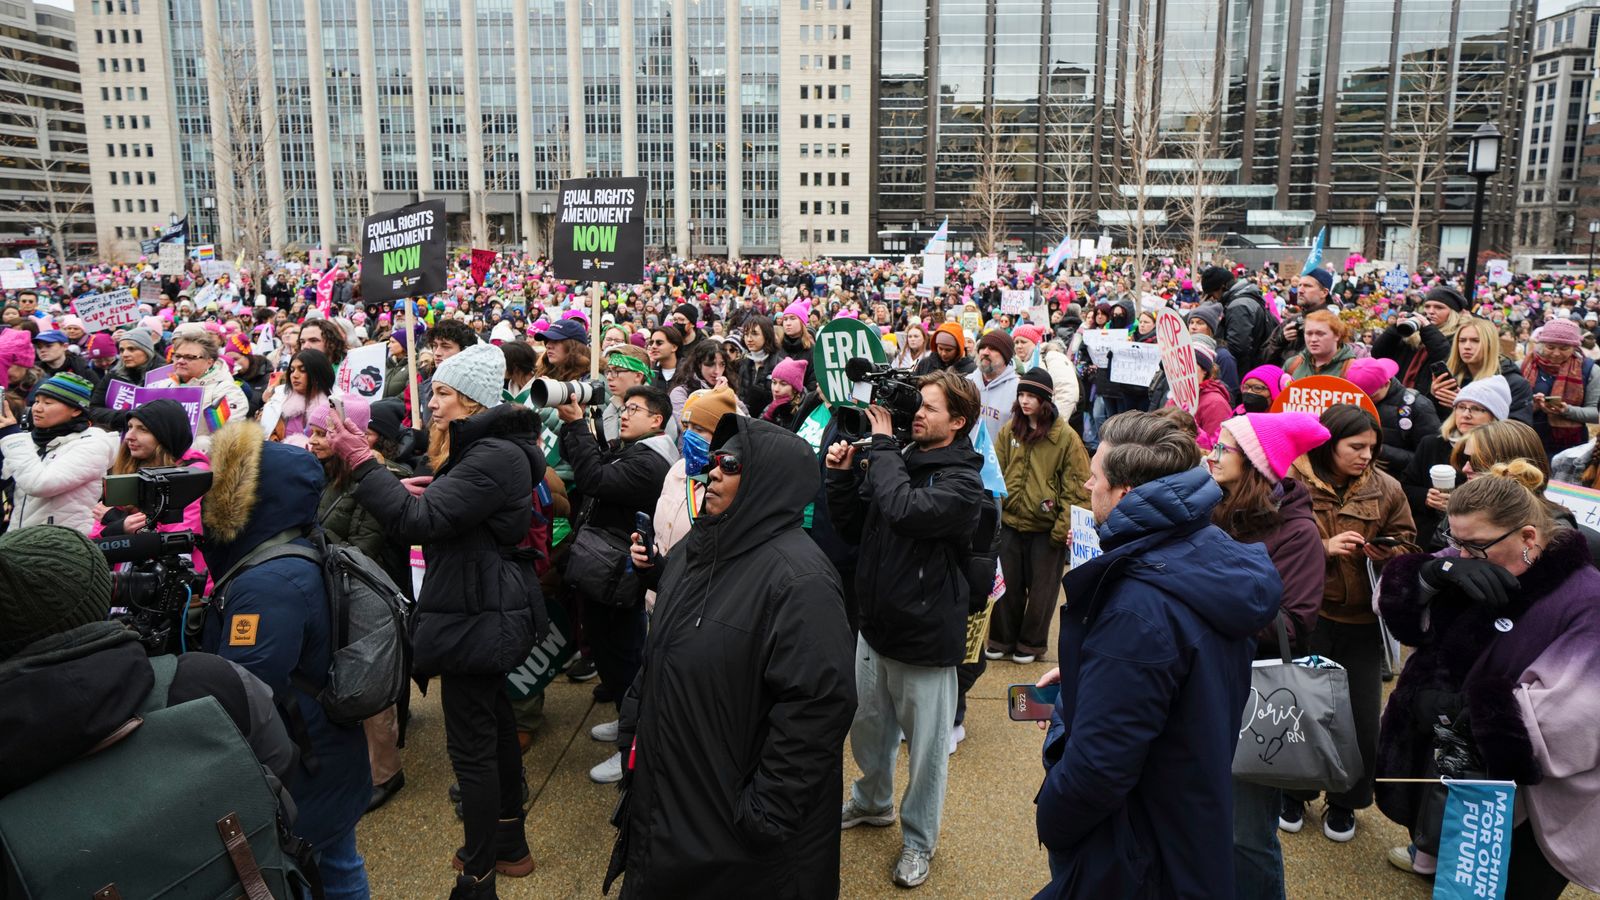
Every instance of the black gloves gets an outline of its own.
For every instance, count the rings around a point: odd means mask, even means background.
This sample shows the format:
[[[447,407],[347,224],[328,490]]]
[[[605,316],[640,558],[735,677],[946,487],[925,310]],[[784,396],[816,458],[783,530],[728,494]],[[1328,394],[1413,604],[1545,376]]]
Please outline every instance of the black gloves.
[[[1427,586],[1442,590],[1447,585],[1457,588],[1472,602],[1494,609],[1504,608],[1510,601],[1509,592],[1519,590],[1520,585],[1516,578],[1505,569],[1486,560],[1464,557],[1433,559],[1421,567],[1420,576]]]
[[[1451,727],[1435,724],[1433,728],[1435,740],[1435,763],[1440,775],[1453,778],[1483,777],[1485,766],[1473,742],[1467,719],[1463,716]]]

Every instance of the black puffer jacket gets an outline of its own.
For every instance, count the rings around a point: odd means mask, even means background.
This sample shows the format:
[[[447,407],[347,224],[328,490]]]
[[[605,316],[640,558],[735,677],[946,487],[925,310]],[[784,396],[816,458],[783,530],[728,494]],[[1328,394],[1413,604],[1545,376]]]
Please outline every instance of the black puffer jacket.
[[[604,454],[585,420],[562,424],[559,437],[560,454],[572,467],[574,479],[570,499],[576,510],[589,500],[595,501],[588,520],[589,525],[624,535],[633,532],[636,513],[653,514],[668,471],[676,458],[670,439],[662,434],[627,443],[619,453]]]
[[[624,704],[620,731],[637,735],[637,758],[620,843],[626,863],[622,897],[702,897],[833,898],[840,892],[840,839],[837,804],[841,793],[843,742],[856,708],[853,647],[837,573],[801,527],[804,509],[820,482],[812,451],[800,438],[769,423],[729,415],[712,443],[719,449],[737,433],[744,470],[738,495],[726,513],[698,518],[687,538],[672,549],[663,566],[642,667]]]
[[[130,369],[118,361],[103,378],[96,382],[91,396],[89,416],[94,425],[108,431],[125,432],[132,409],[113,409],[109,407],[108,390],[112,381],[121,381],[139,387],[144,385],[145,372],[148,367]]]
[[[1438,435],[1441,421],[1433,402],[1417,390],[1402,386],[1397,379],[1391,378],[1388,390],[1383,399],[1376,402],[1383,431],[1382,449],[1379,463],[1389,474],[1399,479],[1409,466],[1414,453],[1426,437]]]
[[[534,485],[543,479],[545,460],[538,443],[539,423],[532,411],[519,405],[503,404],[449,424],[450,456],[421,496],[413,496],[381,462],[370,459],[355,471],[355,498],[383,522],[390,538],[422,544],[427,566],[414,620],[414,674],[421,679],[438,674],[502,674],[521,664],[548,622],[532,555],[517,551],[531,524]]]
[[[1219,343],[1224,343],[1234,358],[1239,372],[1246,373],[1264,362],[1262,352],[1273,331],[1273,321],[1267,310],[1260,290],[1253,282],[1240,279],[1228,288],[1221,298],[1224,309],[1222,328],[1223,335]]]
[[[958,437],[951,445],[927,452],[913,446],[902,452],[891,438],[875,434],[865,454],[865,462],[848,471],[829,469],[827,479],[828,507],[835,526],[846,539],[860,544],[856,575],[862,637],[880,654],[906,664],[933,667],[955,666],[963,660],[969,595],[963,566],[985,493],[980,475],[982,459],[966,437]]]

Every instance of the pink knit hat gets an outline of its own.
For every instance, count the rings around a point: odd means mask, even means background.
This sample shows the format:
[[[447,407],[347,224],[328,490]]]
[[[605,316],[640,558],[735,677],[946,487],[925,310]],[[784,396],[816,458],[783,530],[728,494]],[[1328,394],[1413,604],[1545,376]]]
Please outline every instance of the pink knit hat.
[[[1370,396],[1383,389],[1398,373],[1398,365],[1394,360],[1382,358],[1359,358],[1351,361],[1346,370],[1345,378]]]
[[[1280,482],[1296,459],[1328,440],[1331,434],[1313,414],[1299,412],[1251,413],[1225,420],[1220,427],[1229,431],[1239,444],[1239,448],[1256,468],[1272,482]]]
[[[804,322],[808,320],[812,305],[809,300],[797,300],[785,307],[780,317],[792,315],[796,316]]]
[[[802,358],[794,357],[785,358],[775,367],[771,376],[773,380],[781,381],[791,386],[797,395],[805,392],[804,377],[808,362]]]
[[[344,416],[360,431],[366,431],[371,421],[371,410],[369,401],[358,394],[343,395]],[[330,405],[325,402],[318,402],[311,405],[306,417],[308,426],[326,430],[331,416]]]
[[[9,366],[31,367],[35,361],[35,354],[31,334],[25,329],[14,328],[0,331],[0,388],[9,386]]]
[[[1043,330],[1037,326],[1029,324],[1027,325],[1020,325],[1013,329],[1012,336],[1015,339],[1025,339],[1037,345],[1043,342]]]
[[[1240,383],[1253,379],[1261,382],[1267,387],[1270,398],[1275,400],[1288,380],[1288,376],[1281,367],[1275,365],[1267,364],[1256,367],[1245,374]]]
[[[1533,342],[1558,346],[1581,347],[1581,331],[1577,323],[1565,318],[1558,318],[1548,321],[1532,333],[1531,338]]]

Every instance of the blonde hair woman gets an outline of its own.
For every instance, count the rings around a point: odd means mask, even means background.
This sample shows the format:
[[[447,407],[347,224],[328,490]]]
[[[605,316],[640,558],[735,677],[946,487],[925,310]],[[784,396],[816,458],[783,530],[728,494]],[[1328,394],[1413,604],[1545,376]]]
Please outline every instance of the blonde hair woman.
[[[1475,381],[1498,375],[1505,376],[1512,400],[1509,418],[1531,423],[1532,389],[1514,362],[1503,355],[1498,331],[1492,322],[1478,317],[1463,316],[1451,344],[1447,373],[1432,375],[1431,392],[1435,402],[1441,409],[1453,406],[1459,391]]]

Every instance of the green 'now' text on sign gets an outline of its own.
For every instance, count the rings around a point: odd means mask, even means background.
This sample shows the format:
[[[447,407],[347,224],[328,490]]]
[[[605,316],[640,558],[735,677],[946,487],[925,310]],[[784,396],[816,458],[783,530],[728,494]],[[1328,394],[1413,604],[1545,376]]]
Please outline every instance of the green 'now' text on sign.
[[[618,228],[614,226],[604,226],[592,225],[575,227],[573,233],[573,250],[580,252],[615,252]]]
[[[384,252],[382,260],[382,268],[384,276],[408,271],[419,267],[421,246],[417,245]]]

